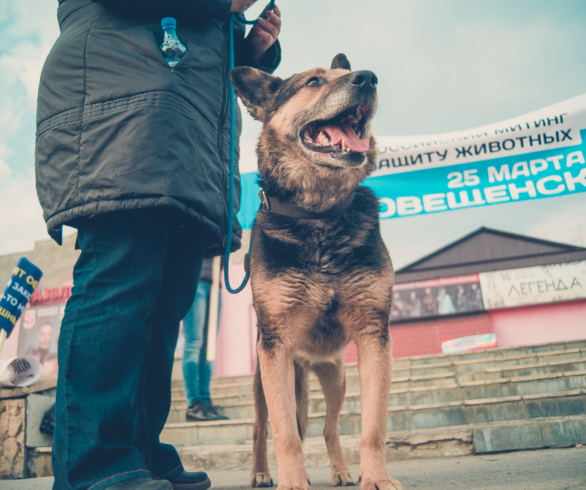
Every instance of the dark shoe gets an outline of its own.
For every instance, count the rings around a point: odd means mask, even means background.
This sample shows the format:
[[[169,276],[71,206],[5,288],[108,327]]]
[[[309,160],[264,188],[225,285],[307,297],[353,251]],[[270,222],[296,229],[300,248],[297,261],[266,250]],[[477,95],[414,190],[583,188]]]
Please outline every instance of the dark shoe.
[[[186,412],[186,419],[196,421],[205,421],[218,420],[209,416],[205,405],[201,400],[197,400],[194,404],[189,407]]]
[[[206,490],[211,487],[211,482],[208,476],[205,472],[190,472],[184,471],[180,475],[170,481],[172,485],[173,490]]]
[[[39,428],[40,432],[52,436],[54,435],[55,421],[55,404],[53,404],[50,409],[48,409],[45,413]]]
[[[107,487],[107,490],[174,490],[173,484],[166,480],[153,480],[149,478],[133,478],[121,481]]]
[[[217,411],[217,407],[213,405],[210,400],[210,402],[206,403],[204,409],[207,412],[208,416],[213,417],[213,420],[229,420],[229,417],[226,416],[221,414]]]

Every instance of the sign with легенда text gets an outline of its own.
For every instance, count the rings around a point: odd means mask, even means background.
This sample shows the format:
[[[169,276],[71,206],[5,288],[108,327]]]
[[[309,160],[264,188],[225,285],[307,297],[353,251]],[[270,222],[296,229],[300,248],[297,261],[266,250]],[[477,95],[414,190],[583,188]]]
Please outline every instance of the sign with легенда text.
[[[487,310],[582,299],[586,299],[586,261],[573,262],[490,272],[479,274],[484,306]]]

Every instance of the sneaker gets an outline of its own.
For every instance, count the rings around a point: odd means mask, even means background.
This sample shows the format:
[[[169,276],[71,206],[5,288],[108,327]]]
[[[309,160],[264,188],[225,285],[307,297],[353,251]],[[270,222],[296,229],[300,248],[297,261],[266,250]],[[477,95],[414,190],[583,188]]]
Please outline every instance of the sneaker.
[[[204,406],[204,410],[207,411],[208,416],[214,417],[214,420],[229,420],[229,417],[226,416],[219,413],[217,409],[218,407],[214,406],[209,400]]]
[[[39,428],[40,432],[52,436],[54,435],[55,421],[55,404],[53,404],[45,413]]]
[[[186,415],[186,420],[200,421],[204,421],[217,420],[209,415],[207,410],[207,406],[200,400],[196,400],[192,405],[187,408]]]

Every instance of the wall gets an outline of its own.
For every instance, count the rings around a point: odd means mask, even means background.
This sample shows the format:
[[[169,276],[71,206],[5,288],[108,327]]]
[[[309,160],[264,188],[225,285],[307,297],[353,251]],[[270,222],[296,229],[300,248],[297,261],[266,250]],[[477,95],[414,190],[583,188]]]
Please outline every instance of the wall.
[[[499,347],[506,347],[551,342],[586,339],[586,301],[582,301],[495,310],[488,313],[390,325],[390,330],[393,340],[393,357],[398,358],[441,353],[441,341],[477,334],[495,333]],[[218,346],[218,358],[216,363],[215,374],[219,376],[230,376],[246,374],[254,372],[256,360],[256,319],[252,305],[252,294],[249,285],[240,293],[234,296],[222,290],[223,309]],[[232,281],[236,284],[244,276],[243,266],[234,263],[231,267]],[[345,359],[346,363],[357,362],[357,350],[353,342],[347,347]]]
[[[499,347],[505,347],[552,342],[578,340],[586,339],[586,300],[572,302],[556,303],[490,311],[488,315],[497,338]]]
[[[442,352],[441,347],[442,341],[471,335],[493,333],[491,323],[488,315],[484,313],[475,315],[469,315],[461,317],[442,318],[430,321],[407,323],[396,325],[391,324],[390,331],[393,341],[393,357],[397,358],[421,355],[437,354]]]
[[[256,362],[256,318],[252,304],[252,291],[249,283],[244,290],[235,295],[227,292],[223,285],[222,290],[222,308],[217,348],[217,357],[214,374],[218,376],[230,376],[254,373]],[[230,285],[235,288],[239,286],[245,273],[243,265],[231,261],[230,268]]]

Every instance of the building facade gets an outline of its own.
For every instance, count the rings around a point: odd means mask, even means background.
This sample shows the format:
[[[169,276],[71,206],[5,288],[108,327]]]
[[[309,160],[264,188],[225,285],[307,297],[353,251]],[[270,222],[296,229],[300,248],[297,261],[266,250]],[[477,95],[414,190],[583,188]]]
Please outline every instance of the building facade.
[[[470,347],[472,342],[481,347],[499,346],[504,347],[550,342],[586,339],[586,249],[485,228],[480,229],[396,271],[393,305],[389,327],[393,340],[393,354],[395,358],[440,353],[449,349]],[[33,352],[39,355],[48,375],[56,369],[55,359],[61,319],[72,287],[72,270],[79,253],[74,249],[75,235],[65,239],[62,248],[50,240],[35,243],[35,249],[25,253],[0,256],[0,276],[8,278],[19,257],[24,256],[43,270],[43,278],[12,334],[7,340],[0,359]],[[248,285],[241,293],[232,296],[222,288],[222,311],[217,348],[216,375],[249,374],[255,370],[257,331],[251,289]],[[244,275],[243,258],[248,246],[249,232],[244,233],[242,250],[231,256],[230,275],[234,284],[239,283]],[[357,358],[355,345],[351,342],[346,352],[346,362],[355,362]],[[180,336],[176,357],[182,355],[182,340]]]

